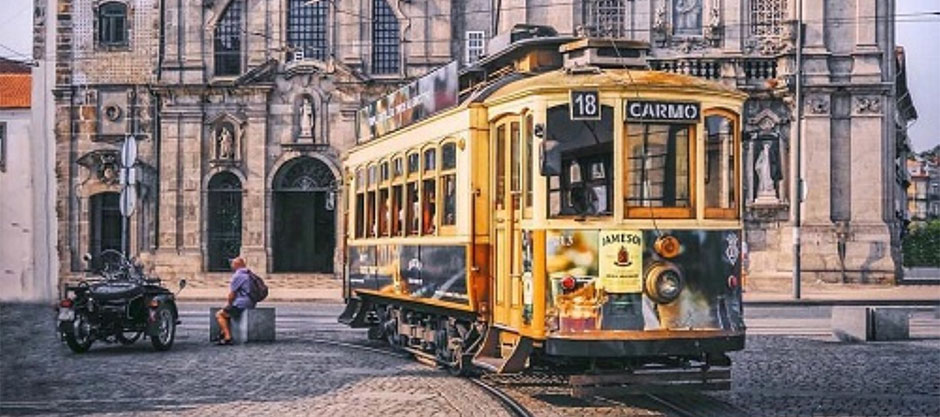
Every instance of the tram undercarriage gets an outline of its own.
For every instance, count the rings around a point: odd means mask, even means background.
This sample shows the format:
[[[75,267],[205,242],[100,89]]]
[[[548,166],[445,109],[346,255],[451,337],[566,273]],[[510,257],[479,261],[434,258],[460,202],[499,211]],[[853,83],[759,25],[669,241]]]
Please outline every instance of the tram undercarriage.
[[[534,340],[492,326],[468,313],[395,300],[385,300],[378,297],[365,297],[350,300],[339,321],[352,327],[368,329],[368,339],[384,341],[390,346],[413,354],[418,361],[443,368],[452,374],[463,376],[481,373],[565,377],[574,396],[597,395],[601,392],[638,393],[700,390],[729,390],[731,385],[731,359],[725,352],[743,348],[743,334],[708,338],[669,338],[638,340],[568,340],[553,338]]]

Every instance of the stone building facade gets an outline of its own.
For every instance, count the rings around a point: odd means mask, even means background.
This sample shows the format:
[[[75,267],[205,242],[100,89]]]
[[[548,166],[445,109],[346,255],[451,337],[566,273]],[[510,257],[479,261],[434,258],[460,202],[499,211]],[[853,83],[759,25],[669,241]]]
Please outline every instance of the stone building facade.
[[[455,59],[468,63],[486,52],[486,41],[522,23],[553,26],[559,33],[639,39],[652,43],[652,67],[719,80],[750,92],[745,121],[745,200],[752,275],[787,275],[791,269],[795,181],[793,144],[795,136],[793,85],[796,10],[794,0],[506,0],[501,2],[429,0],[74,0],[37,0],[37,54],[53,77],[57,187],[58,245],[62,277],[75,277],[84,267],[80,256],[117,247],[120,143],[132,135],[140,148],[136,171],[138,203],[130,221],[130,250],[163,278],[188,277],[197,284],[218,285],[226,259],[241,252],[255,269],[300,285],[315,285],[318,278],[341,272],[342,253],[335,250],[343,235],[341,154],[354,143],[355,110],[407,80]],[[892,280],[896,271],[895,165],[894,77],[893,0],[805,1],[804,178],[808,184],[804,206],[804,267],[821,279]],[[772,163],[771,181],[758,185],[753,163],[762,155]]]

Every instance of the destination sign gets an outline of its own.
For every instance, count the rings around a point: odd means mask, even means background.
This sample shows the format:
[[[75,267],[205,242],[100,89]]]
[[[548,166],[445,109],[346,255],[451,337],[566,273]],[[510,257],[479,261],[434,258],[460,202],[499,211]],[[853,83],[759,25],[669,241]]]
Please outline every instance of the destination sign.
[[[627,121],[644,122],[698,122],[700,119],[700,104],[696,102],[678,102],[656,101],[636,101],[628,100],[625,107]]]

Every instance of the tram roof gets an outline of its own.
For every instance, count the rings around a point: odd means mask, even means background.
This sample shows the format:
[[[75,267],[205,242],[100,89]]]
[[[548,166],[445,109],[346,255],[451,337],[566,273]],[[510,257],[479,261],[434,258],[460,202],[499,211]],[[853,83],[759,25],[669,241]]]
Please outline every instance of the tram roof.
[[[742,91],[718,82],[708,80],[698,77],[652,70],[620,69],[605,68],[594,71],[583,71],[575,72],[564,69],[555,70],[524,78],[507,84],[498,89],[487,97],[486,103],[500,101],[522,95],[541,92],[562,91],[580,88],[596,88],[600,90],[615,89],[619,88],[629,92],[631,88],[636,88],[639,93],[658,91],[696,93],[706,95],[711,94],[742,99],[747,99],[747,94]]]

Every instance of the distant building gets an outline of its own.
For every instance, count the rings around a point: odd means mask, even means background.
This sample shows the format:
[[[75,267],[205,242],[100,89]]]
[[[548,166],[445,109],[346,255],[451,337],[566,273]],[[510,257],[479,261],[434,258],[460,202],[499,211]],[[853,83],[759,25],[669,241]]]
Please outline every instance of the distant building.
[[[910,178],[910,185],[907,190],[909,219],[913,222],[919,222],[940,219],[940,167],[936,158],[931,159],[919,157],[907,161],[907,168]]]
[[[42,154],[43,144],[32,135],[31,128],[31,67],[23,63],[0,58],[0,237],[0,300],[44,300],[52,298],[55,285],[55,275],[49,276],[50,257],[53,253],[53,241],[48,234],[53,216],[45,199],[46,182],[51,180],[49,174],[44,172],[45,164],[51,161],[50,154]]]
[[[342,272],[343,200],[341,154],[355,143],[355,113],[359,107],[415,77],[456,58],[465,66],[512,40],[508,34],[519,24],[552,26],[559,34],[642,40],[651,43],[650,63],[654,69],[709,78],[749,92],[741,127],[744,133],[742,182],[751,276],[788,276],[792,271],[795,210],[799,194],[796,170],[796,108],[802,105],[804,192],[802,228],[802,264],[808,279],[892,282],[898,274],[905,191],[903,185],[907,119],[916,114],[908,97],[900,120],[899,60],[894,39],[894,1],[804,1],[803,103],[794,101],[797,13],[795,0],[543,0],[539,1],[345,0],[311,2],[307,0],[36,0],[35,52],[50,92],[43,111],[55,132],[46,139],[56,147],[59,270],[65,279],[82,273],[82,253],[96,253],[120,245],[117,164],[119,144],[129,135],[139,142],[138,205],[131,219],[131,249],[166,279],[182,275],[195,284],[220,285],[228,258],[241,252],[253,267],[291,285],[304,286]],[[756,199],[754,163],[765,145],[772,149],[774,198]]]

